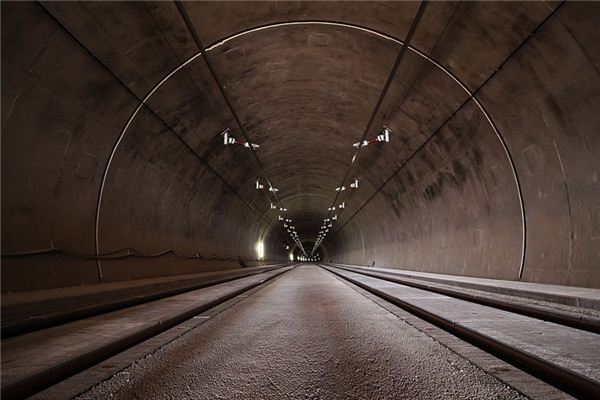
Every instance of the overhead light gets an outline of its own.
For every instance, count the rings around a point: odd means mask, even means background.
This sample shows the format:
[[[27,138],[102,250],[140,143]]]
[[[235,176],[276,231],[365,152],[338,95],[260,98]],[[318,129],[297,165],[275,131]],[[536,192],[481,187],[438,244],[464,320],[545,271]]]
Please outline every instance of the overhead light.
[[[354,180],[350,185],[351,188],[355,189],[359,187],[359,180],[358,178],[354,178]]]
[[[260,190],[264,189],[264,184],[263,186],[260,182],[260,179],[257,178],[255,182],[256,188],[258,190]]]
[[[377,136],[376,140],[379,142],[384,142],[386,143],[390,141],[390,136],[391,130],[388,128],[384,126],[384,128],[382,132]]]
[[[344,209],[346,206],[345,202],[343,202],[339,204],[338,207],[340,209]]]
[[[270,209],[277,209],[277,206],[272,203],[270,205]]]
[[[346,190],[345,186],[340,186],[342,187],[338,187],[334,190],[337,191],[344,191]]]
[[[235,143],[235,138],[231,137],[230,134],[230,128],[228,128],[221,132],[221,134],[223,137],[224,141],[224,145],[236,144]]]
[[[336,207],[334,206],[335,207],[330,207],[329,206],[328,211],[332,211],[335,210]]]
[[[258,259],[262,260],[264,257],[264,252],[265,254],[264,248],[264,244],[262,241],[258,241],[255,246],[256,254],[257,252]]]
[[[361,142],[357,142],[353,144],[353,147],[358,148],[362,146],[362,147],[366,146],[370,143],[366,140],[365,140]],[[361,144],[362,142],[362,145]]]
[[[258,144],[246,142],[242,142],[244,143],[241,143],[244,147],[256,149],[260,148],[260,146]]]
[[[223,137],[223,141],[224,145],[233,145],[235,144],[244,146],[244,147],[256,149],[260,147],[258,144],[251,143],[242,141],[238,141],[238,140],[231,136],[231,133],[230,128],[228,128],[221,132],[221,134]]]
[[[275,188],[271,186],[269,187],[269,191],[274,193],[279,191],[280,190]]]
[[[376,136],[375,138],[367,140],[363,140],[362,142],[358,142],[353,144],[353,147],[357,148],[362,147],[364,147],[377,142],[381,142],[385,143],[389,142],[390,138],[390,134],[391,132],[385,125],[381,133]]]
[[[338,219],[338,216],[336,215],[334,215],[331,219],[335,221],[336,220]]]

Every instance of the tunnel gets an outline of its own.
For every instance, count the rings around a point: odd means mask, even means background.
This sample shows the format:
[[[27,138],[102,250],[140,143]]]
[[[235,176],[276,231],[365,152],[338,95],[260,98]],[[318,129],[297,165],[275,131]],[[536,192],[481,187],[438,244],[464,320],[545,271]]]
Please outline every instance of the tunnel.
[[[1,277],[4,316],[15,298],[24,303],[91,288],[121,287],[143,281],[180,280],[196,274],[239,274],[308,262],[353,269],[436,279],[464,279],[555,288],[600,296],[600,7],[595,2],[377,2],[373,1],[173,2],[1,2],[2,26],[2,254]]]

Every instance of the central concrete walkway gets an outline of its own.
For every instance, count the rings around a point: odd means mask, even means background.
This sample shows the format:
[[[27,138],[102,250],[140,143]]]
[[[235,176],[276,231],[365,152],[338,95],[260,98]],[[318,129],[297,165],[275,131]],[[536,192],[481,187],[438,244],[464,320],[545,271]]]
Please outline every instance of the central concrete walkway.
[[[83,395],[82,399],[110,398],[115,399],[347,399],[521,399],[518,393],[472,365],[317,266],[303,265],[285,274],[263,289],[208,321],[181,338],[171,343]]]

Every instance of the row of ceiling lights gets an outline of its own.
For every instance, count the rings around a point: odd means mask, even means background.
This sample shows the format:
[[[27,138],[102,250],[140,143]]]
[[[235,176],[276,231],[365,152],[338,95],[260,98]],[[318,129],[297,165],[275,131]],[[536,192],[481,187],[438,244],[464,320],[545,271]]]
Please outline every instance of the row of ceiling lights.
[[[301,250],[305,259],[311,259],[315,257],[308,257],[304,248],[293,225],[291,219],[282,217],[280,214],[277,220],[283,221],[283,225],[292,239]],[[330,229],[333,227],[333,222],[338,219],[338,215],[334,214],[332,218],[326,217],[316,240],[310,255],[313,256],[315,252],[322,243]],[[372,139],[365,140],[354,143],[353,146],[359,150],[361,148],[377,142],[385,143],[389,142],[391,130],[384,126],[382,132]],[[240,141],[231,136],[230,128],[228,128],[221,133],[224,140],[224,145],[241,145],[247,148],[258,149],[260,146],[254,143]],[[359,186],[359,179],[355,177],[350,185],[350,189],[357,189]],[[266,189],[257,177],[255,184],[257,190],[261,190]],[[275,188],[269,184],[268,191],[275,194],[280,190]],[[335,188],[336,192],[341,192],[347,190],[343,184],[342,186]],[[346,207],[346,203],[342,202],[337,207],[342,210]],[[274,210],[278,208],[275,204],[271,203],[270,208]],[[287,208],[279,207],[280,212],[287,212]],[[328,208],[329,213],[335,210],[336,206]],[[352,160],[355,161],[356,153]],[[289,245],[285,248],[289,251]]]
[[[283,226],[287,231],[293,241],[300,249],[304,256],[303,258],[309,258],[294,227],[292,224],[292,220],[281,215],[278,215],[278,221],[283,222]],[[247,148],[257,149],[261,147],[258,144],[237,140],[231,134],[230,128],[226,128],[221,134],[223,138],[224,145],[240,145]],[[279,207],[271,201],[270,208],[272,210],[278,210],[282,213],[286,213],[288,208]],[[278,201],[276,193],[280,190],[269,184],[267,191],[275,195],[276,200]],[[255,186],[257,190],[264,190],[265,186],[261,182],[258,177],[255,182]],[[285,245],[286,250],[290,249],[288,245]]]
[[[336,205],[328,208],[329,213],[327,218],[324,219],[316,241],[311,252],[311,256],[314,256],[315,251],[319,248],[329,231],[329,229],[333,227],[333,223],[338,220],[338,215],[334,214],[330,219],[329,215],[336,210]],[[353,144],[353,147],[359,149],[378,142],[383,143],[389,142],[391,130],[384,126],[382,131],[375,138],[358,142]],[[359,179],[355,177],[350,185],[349,184],[350,189],[357,189],[359,186]],[[342,186],[335,188],[335,192],[341,192],[346,190],[346,186]],[[346,208],[346,204],[344,200],[337,207],[338,209],[342,209]],[[356,155],[355,153],[353,160],[355,160]]]

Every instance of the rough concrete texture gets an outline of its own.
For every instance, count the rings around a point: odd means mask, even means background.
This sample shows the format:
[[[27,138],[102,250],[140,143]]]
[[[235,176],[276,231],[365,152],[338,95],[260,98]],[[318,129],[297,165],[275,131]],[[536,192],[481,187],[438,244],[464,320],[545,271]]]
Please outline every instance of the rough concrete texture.
[[[1,349],[3,355],[1,369],[2,386],[22,385],[29,381],[38,382],[35,377],[54,370],[64,374],[64,365],[75,364],[91,354],[100,354],[122,348],[122,343],[141,338],[148,339],[156,334],[156,329],[166,329],[174,325],[173,320],[177,318],[187,319],[227,299],[285,272],[285,268],[259,274],[161,299],[75,321],[2,340]]]
[[[352,289],[327,272],[315,266],[300,266],[255,294],[215,317],[180,339],[166,346],[83,395],[79,399],[111,398],[116,399],[150,398],[157,399],[324,399],[366,398],[371,399],[520,399],[519,394],[477,368]]]
[[[320,251],[334,261],[493,278],[600,287],[600,146],[599,5],[593,2],[445,2],[430,3],[368,136],[373,136],[385,125],[393,130],[390,144],[365,147],[349,175],[361,178],[360,188],[340,196],[347,204]],[[201,56],[183,65],[199,51],[173,2],[57,2],[23,3],[2,2],[2,250],[7,253],[48,248],[53,240],[61,248],[91,254],[131,247],[150,255],[170,247],[180,253],[255,258],[254,244],[263,238],[268,259],[286,259],[285,231],[270,208],[271,197],[253,187],[260,173],[247,148],[223,146],[219,133],[228,126],[237,138],[241,135]],[[417,2],[192,2],[184,6],[249,137],[261,145],[258,155],[307,248],[311,245],[353,155],[352,143],[359,140],[417,9]],[[95,261],[39,256],[3,259],[3,290],[21,290],[97,282]],[[100,261],[107,281],[205,270],[209,263],[161,258]],[[478,100],[464,103],[476,89]]]
[[[545,362],[576,373],[592,381],[596,384],[600,384],[600,336],[597,334],[498,309],[419,289],[336,268],[336,273],[362,283],[391,297],[450,322],[454,325],[474,332],[527,354],[532,355]]]
[[[411,271],[387,268],[354,266],[345,264],[324,264],[332,266],[338,266],[358,272],[364,271],[370,273],[380,273],[405,279],[440,284],[454,289],[479,291],[500,296],[519,298],[526,302],[545,304],[551,307],[572,307],[573,311],[580,313],[600,313],[600,289],[536,283],[459,276]]]

